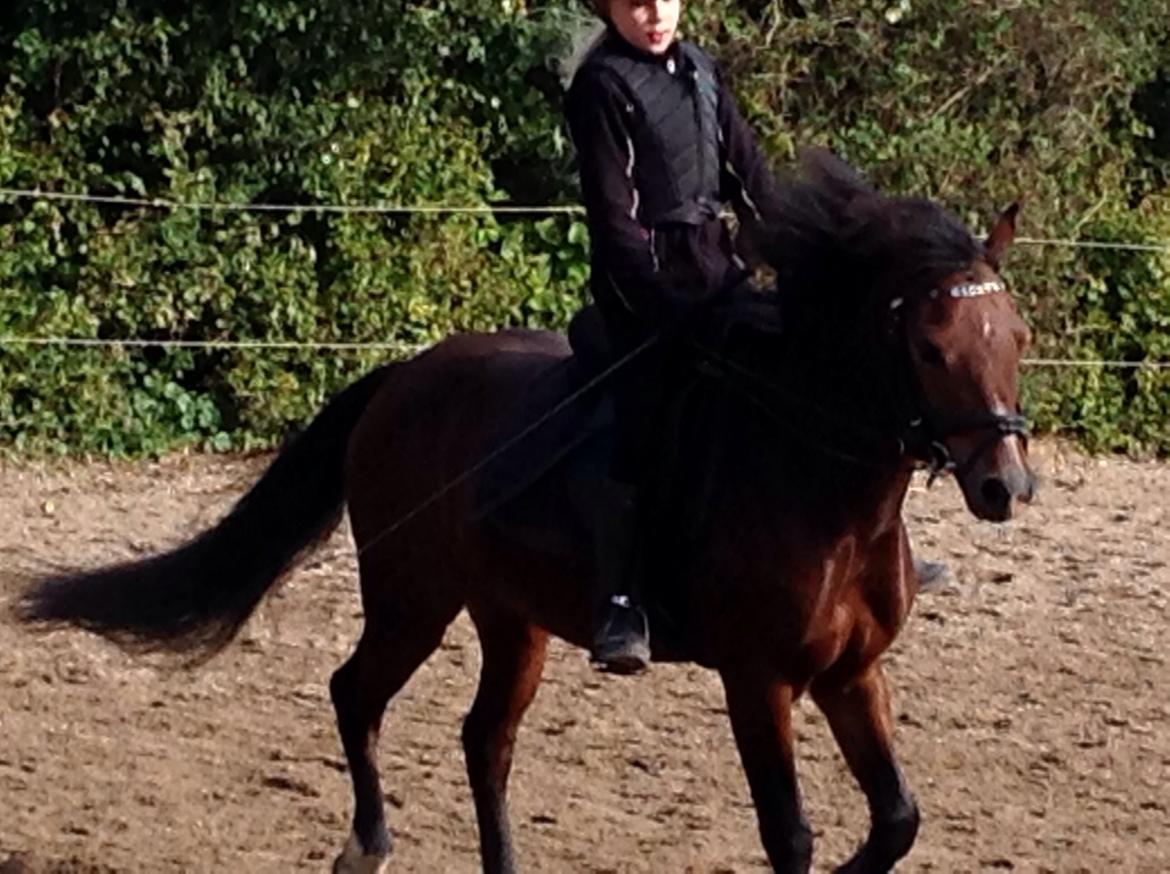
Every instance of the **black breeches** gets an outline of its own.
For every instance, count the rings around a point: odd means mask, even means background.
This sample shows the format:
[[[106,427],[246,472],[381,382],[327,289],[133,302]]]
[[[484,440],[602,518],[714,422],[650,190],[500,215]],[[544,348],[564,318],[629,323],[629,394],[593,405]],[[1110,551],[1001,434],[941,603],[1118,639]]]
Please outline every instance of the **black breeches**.
[[[610,467],[610,476],[617,481],[634,486],[641,486],[670,439],[669,420],[675,400],[684,387],[693,369],[694,354],[673,338],[662,337],[614,375],[611,391],[615,401],[616,441]],[[618,354],[625,354],[635,346],[622,346]]]

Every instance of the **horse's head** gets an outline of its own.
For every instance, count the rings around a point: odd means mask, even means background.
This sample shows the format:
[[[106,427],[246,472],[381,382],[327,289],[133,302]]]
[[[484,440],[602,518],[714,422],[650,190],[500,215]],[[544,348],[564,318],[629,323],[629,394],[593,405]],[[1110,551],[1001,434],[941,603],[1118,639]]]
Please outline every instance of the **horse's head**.
[[[983,520],[1004,521],[1012,517],[1015,501],[1030,502],[1034,491],[1034,477],[1028,465],[1025,423],[1019,408],[1018,374],[1021,358],[1031,342],[1030,333],[998,272],[1001,259],[1014,238],[1017,205],[1000,216],[981,252],[967,267],[889,301],[895,316],[895,342],[903,342],[912,420],[911,443],[935,465],[953,470],[970,511]]]
[[[1030,501],[1035,481],[1027,463],[1025,423],[1018,406],[1018,370],[1031,337],[998,271],[1001,259],[1014,238],[1017,206],[1003,213],[986,242],[977,240],[959,219],[938,204],[922,198],[885,196],[868,185],[844,162],[825,150],[809,149],[772,206],[763,248],[775,270],[787,321],[783,378],[789,382],[804,379],[801,389],[837,397],[859,434],[899,434],[903,451],[939,469],[954,472],[971,511],[981,519],[1002,521],[1011,517],[1016,501]]]

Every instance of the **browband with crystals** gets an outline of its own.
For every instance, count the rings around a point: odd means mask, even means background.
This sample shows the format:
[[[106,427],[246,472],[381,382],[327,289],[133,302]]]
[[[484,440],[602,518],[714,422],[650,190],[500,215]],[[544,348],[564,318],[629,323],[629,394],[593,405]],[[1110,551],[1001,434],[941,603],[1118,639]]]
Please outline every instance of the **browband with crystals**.
[[[1006,286],[1001,280],[991,280],[979,283],[971,283],[954,286],[946,291],[953,298],[970,298],[988,295],[1006,291]],[[936,295],[932,292],[932,297]]]
[[[971,283],[954,286],[944,291],[936,288],[931,290],[928,295],[932,300],[937,298],[944,293],[955,299],[974,298],[1007,291],[1006,285],[1001,280],[990,280],[979,283]],[[889,305],[890,309],[895,311],[901,308],[905,302],[905,298],[899,297],[892,300]]]

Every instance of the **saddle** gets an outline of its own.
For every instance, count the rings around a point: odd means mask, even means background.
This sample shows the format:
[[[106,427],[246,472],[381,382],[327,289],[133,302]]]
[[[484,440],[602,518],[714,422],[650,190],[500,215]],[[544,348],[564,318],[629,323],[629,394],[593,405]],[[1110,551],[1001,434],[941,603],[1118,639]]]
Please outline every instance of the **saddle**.
[[[518,540],[528,547],[566,557],[586,558],[592,554],[592,522],[597,484],[606,476],[614,439],[614,410],[611,397],[599,385],[568,402],[614,361],[599,312],[588,306],[571,323],[568,336],[573,355],[550,364],[517,402],[500,434],[492,440],[488,451],[498,454],[480,475],[476,495],[476,520],[493,525],[502,536]]]

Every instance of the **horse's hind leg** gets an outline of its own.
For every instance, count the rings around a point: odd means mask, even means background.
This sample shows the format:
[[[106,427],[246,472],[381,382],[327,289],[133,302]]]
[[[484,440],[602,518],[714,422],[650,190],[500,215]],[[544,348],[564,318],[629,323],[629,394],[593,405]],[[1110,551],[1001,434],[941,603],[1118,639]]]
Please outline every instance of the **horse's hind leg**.
[[[541,678],[548,638],[548,633],[512,615],[489,614],[473,609],[472,616],[479,633],[483,655],[480,683],[473,705],[464,723],[462,734],[470,785],[473,793],[479,827],[482,863],[485,874],[511,874],[515,869],[506,802],[507,783],[518,725],[534,697]]]
[[[892,719],[887,685],[879,663],[875,662],[864,674],[845,682],[822,680],[812,686],[813,697],[824,713],[846,760],[867,798],[871,814],[871,830],[865,843],[853,858],[837,870],[838,874],[861,874],[891,871],[896,862],[908,853],[916,837],[919,821],[917,806],[905,783],[892,747]]]
[[[385,603],[367,605],[364,631],[352,656],[331,678],[330,689],[342,742],[351,773],[355,800],[353,831],[342,853],[334,863],[334,874],[376,874],[383,871],[392,848],[392,841],[386,823],[376,759],[376,752],[382,717],[390,698],[400,690],[414,672],[440,644],[445,629],[458,613],[459,603],[441,608],[432,600],[424,606],[394,608]]]

